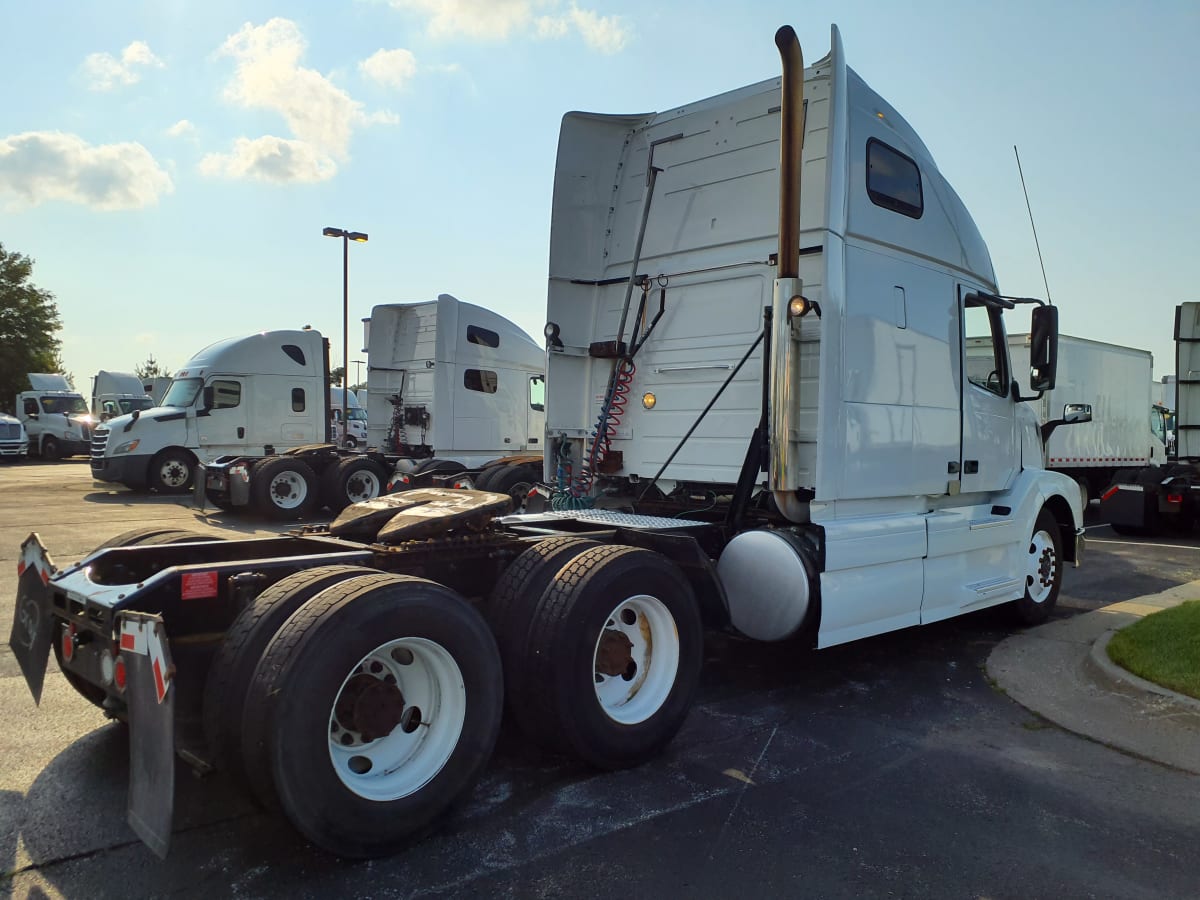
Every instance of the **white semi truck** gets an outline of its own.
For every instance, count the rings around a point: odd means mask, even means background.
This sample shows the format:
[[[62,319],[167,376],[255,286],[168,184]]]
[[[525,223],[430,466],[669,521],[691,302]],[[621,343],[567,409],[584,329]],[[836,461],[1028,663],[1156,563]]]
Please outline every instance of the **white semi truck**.
[[[114,417],[131,413],[135,410],[144,411],[155,405],[153,400],[142,381],[136,374],[101,370],[93,377],[91,407],[92,417],[98,421],[106,421]]]
[[[513,494],[519,503],[541,476],[544,423],[545,351],[514,323],[495,312],[442,293],[433,301],[377,305],[364,323],[364,350],[368,355],[368,398],[369,444],[399,457],[389,485],[394,489],[431,484],[434,477],[454,476],[457,485]]]
[[[1042,423],[1060,417],[1066,404],[1086,404],[1092,407],[1092,420],[1078,427],[1055,430],[1046,443],[1047,468],[1070,475],[1079,485],[1085,506],[1107,488],[1117,470],[1162,465],[1166,460],[1166,439],[1162,410],[1152,403],[1151,378],[1153,359],[1149,351],[1060,334],[1056,386],[1032,404]],[[1025,371],[1029,365],[1031,334],[1010,334],[1009,347],[1015,371]]]
[[[91,430],[95,422],[82,395],[72,389],[65,376],[57,373],[32,373],[27,375],[31,390],[16,394],[16,414],[24,426],[29,442],[29,454],[51,460],[76,455],[86,455],[90,450]]]
[[[158,530],[123,534],[80,561],[58,570],[35,534],[25,540],[11,647],[36,699],[53,643],[69,680],[93,702],[130,723],[130,824],[160,854],[170,844],[175,758],[240,774],[311,841],[334,854],[357,857],[389,853],[419,834],[469,790],[489,761],[506,705],[529,741],[606,769],[633,766],[659,753],[687,719],[701,674],[705,627],[819,648],[1006,603],[1022,624],[1044,622],[1054,607],[1067,563],[1081,559],[1083,509],[1073,480],[1044,467],[1043,429],[1024,397],[1055,387],[1056,309],[1000,294],[983,239],[926,148],[900,114],[848,67],[836,28],[829,54],[805,70],[794,31],[777,32],[784,76],[654,115],[567,114],[561,125],[553,198],[548,304],[547,479],[553,488],[552,512],[504,517],[510,498],[485,491],[413,490],[348,506],[327,529],[311,526],[280,537],[225,542]],[[1032,367],[1017,374],[1003,329],[1006,310],[1032,303]],[[993,365],[983,375],[966,363],[968,340],[989,334]],[[1089,417],[1074,408],[1058,427]]]
[[[330,413],[333,426],[334,440],[337,445],[349,449],[354,449],[367,446],[368,438],[368,422],[366,410],[362,407],[356,394],[351,392],[343,398],[343,387],[330,387]],[[349,424],[348,431],[342,426],[343,399],[346,404],[346,413]]]
[[[4,412],[0,412],[0,460],[24,459],[27,455],[28,449],[28,438],[21,420]]]

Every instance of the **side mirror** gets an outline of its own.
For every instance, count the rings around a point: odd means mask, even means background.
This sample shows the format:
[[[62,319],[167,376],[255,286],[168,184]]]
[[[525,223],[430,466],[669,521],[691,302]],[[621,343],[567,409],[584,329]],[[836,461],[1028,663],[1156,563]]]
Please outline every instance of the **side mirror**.
[[[1058,308],[1051,306],[1036,306],[1032,312],[1031,318],[1030,377],[1030,387],[1033,392],[1044,392],[1054,388],[1056,380],[1058,338]]]
[[[1078,424],[1092,421],[1092,408],[1090,404],[1065,404],[1062,420],[1064,424]]]
[[[204,387],[202,396],[203,398],[204,409],[212,409],[215,402],[215,391],[213,385]]]

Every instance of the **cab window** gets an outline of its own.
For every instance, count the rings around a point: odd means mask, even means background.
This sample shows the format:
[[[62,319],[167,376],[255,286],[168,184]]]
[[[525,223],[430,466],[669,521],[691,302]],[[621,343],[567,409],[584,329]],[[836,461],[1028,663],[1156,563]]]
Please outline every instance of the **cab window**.
[[[213,391],[213,409],[235,408],[240,405],[241,386],[238,381],[214,380],[211,384]]]
[[[966,378],[970,383],[1000,396],[1007,396],[1011,379],[1008,372],[1008,359],[1004,331],[999,310],[985,305],[972,294],[964,303],[963,316]]]

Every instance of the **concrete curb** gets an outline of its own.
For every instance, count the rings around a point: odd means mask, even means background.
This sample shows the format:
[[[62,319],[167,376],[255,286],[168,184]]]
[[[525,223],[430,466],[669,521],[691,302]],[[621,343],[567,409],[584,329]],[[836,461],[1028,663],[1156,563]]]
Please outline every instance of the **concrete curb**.
[[[1107,651],[1109,642],[1116,632],[1134,623],[1130,622],[1108,631],[1095,641],[1088,656],[1088,661],[1093,668],[1094,673],[1118,688],[1127,688],[1158,695],[1180,706],[1182,710],[1200,716],[1200,700],[1177,692],[1151,681],[1142,678],[1130,672],[1112,660]]]

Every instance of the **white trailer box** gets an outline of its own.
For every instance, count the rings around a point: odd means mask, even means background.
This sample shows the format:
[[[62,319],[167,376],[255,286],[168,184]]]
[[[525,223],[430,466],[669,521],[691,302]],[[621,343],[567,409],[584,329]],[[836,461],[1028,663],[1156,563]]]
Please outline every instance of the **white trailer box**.
[[[105,421],[119,415],[129,414],[136,410],[146,410],[154,406],[154,401],[146,390],[142,380],[135,374],[101,370],[93,378],[91,406],[92,415],[100,421]]]
[[[473,468],[503,455],[542,451],[545,352],[521,329],[501,315],[443,293],[434,301],[374,306],[370,319],[364,319],[364,343],[368,358],[368,444],[388,452],[424,459],[435,455]]]
[[[1032,403],[1042,423],[1062,417],[1065,404],[1084,403],[1092,406],[1092,421],[1069,428],[1059,428],[1052,433],[1046,446],[1046,464],[1049,469],[1063,472],[1078,481],[1085,497],[1099,497],[1118,469],[1163,465],[1167,452],[1161,431],[1161,415],[1157,434],[1151,421],[1154,412],[1150,386],[1153,361],[1151,352],[1062,334],[1059,338],[1057,386]],[[1029,370],[1030,334],[1013,334],[1008,337],[1014,372],[1023,373]]]

